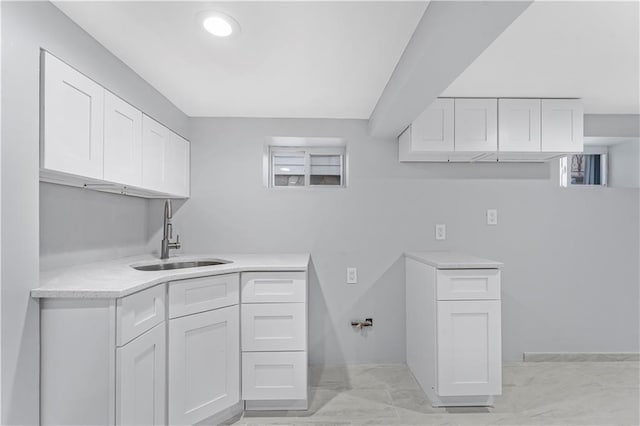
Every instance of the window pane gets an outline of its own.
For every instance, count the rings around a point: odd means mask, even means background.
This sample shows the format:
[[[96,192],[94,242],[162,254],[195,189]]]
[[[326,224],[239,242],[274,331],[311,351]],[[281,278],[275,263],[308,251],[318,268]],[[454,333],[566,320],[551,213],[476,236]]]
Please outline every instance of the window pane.
[[[310,155],[310,185],[342,185],[342,156],[338,155]]]
[[[304,175],[274,175],[274,186],[305,186],[304,179]]]
[[[571,185],[601,185],[602,181],[601,176],[601,154],[580,154],[571,156]]]
[[[273,186],[305,186],[305,156],[304,152],[279,152],[272,155]]]

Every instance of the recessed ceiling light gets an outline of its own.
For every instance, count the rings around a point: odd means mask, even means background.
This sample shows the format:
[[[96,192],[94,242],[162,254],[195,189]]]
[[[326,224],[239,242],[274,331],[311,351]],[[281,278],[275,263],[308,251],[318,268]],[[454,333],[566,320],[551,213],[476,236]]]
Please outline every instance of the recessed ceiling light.
[[[218,37],[230,37],[230,36],[238,33],[240,29],[239,24],[231,17],[223,13],[210,11],[208,12],[203,12],[200,16],[202,25],[206,31]]]

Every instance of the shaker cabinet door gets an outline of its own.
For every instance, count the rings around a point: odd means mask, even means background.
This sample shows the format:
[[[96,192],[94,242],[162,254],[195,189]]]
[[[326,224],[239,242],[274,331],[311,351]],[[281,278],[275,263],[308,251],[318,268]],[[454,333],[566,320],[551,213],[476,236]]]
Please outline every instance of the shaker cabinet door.
[[[499,99],[499,152],[540,152],[541,148],[541,99]]]
[[[164,323],[161,323],[122,347],[116,349],[116,425],[166,425],[165,414],[166,365],[165,344],[166,336]]]
[[[455,98],[455,152],[472,152],[497,151],[497,99],[461,99]]]
[[[559,99],[542,99],[542,151],[547,152],[579,152],[583,151],[583,108],[581,100]]]
[[[104,89],[98,84],[50,54],[44,51],[42,58],[44,76],[43,80],[42,129],[41,167],[48,170],[97,179],[103,179],[103,127]]]
[[[141,186],[142,182],[142,112],[108,91],[105,91],[104,132],[104,180],[127,185]]]
[[[445,396],[500,395],[502,386],[501,371],[501,311],[499,300],[477,300],[472,301],[437,301],[437,353],[438,357],[437,380],[437,395]]]

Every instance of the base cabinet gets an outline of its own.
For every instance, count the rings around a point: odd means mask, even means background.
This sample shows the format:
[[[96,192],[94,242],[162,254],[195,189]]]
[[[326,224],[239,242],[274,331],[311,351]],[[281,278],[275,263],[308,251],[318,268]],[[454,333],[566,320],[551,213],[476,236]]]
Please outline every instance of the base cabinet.
[[[168,398],[169,424],[174,425],[196,424],[240,402],[239,310],[236,305],[224,308],[169,320],[169,384]]]
[[[406,258],[406,341],[407,365],[434,406],[483,406],[492,405],[494,396],[502,393],[500,269],[439,269],[411,258]]]
[[[166,338],[165,325],[163,322],[130,342],[116,350],[116,424],[125,425],[166,425],[165,414],[165,404]]]

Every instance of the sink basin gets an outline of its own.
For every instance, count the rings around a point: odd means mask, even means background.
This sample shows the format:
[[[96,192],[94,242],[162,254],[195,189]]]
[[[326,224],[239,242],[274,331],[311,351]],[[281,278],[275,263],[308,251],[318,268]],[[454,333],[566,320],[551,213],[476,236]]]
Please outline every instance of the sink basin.
[[[139,265],[131,265],[132,268],[141,271],[156,271],[180,269],[191,268],[220,265],[232,263],[232,261],[217,259],[201,259],[203,260],[183,261],[167,262]]]

